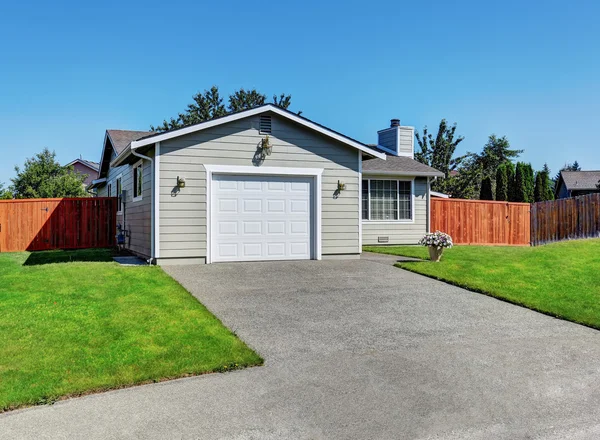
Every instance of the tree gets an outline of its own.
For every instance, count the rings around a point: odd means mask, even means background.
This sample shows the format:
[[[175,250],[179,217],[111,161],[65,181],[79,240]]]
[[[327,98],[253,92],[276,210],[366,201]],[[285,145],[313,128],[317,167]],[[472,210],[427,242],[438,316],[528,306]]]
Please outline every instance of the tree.
[[[554,195],[554,188],[555,184],[550,177],[551,172],[547,164],[545,162],[541,172],[542,174],[542,184],[544,194],[542,199],[545,201],[550,200],[554,200],[555,196]]]
[[[495,195],[496,195],[495,199],[498,201],[509,201],[509,195],[508,190],[509,188],[508,183],[507,164],[502,164],[497,168],[496,179],[496,190]]]
[[[13,198],[12,194],[9,189],[5,188],[4,183],[0,182],[0,200],[4,200],[11,199]]]
[[[444,173],[445,178],[435,181],[432,185],[432,189],[436,191],[446,192],[450,192],[450,188],[454,186],[453,178],[450,173],[455,170],[466,156],[453,158],[456,148],[464,140],[464,136],[456,136],[457,123],[449,126],[446,119],[442,119],[439,124],[437,134],[435,137],[428,130],[427,126],[424,127],[422,134],[416,132],[415,134],[420,150],[415,155],[415,160],[432,167]]]
[[[535,181],[534,196],[534,200],[535,202],[539,202],[544,201],[546,196],[546,192],[544,186],[543,172],[541,171],[536,173]]]
[[[515,179],[515,190],[514,194],[515,202],[528,202],[527,177],[527,172],[525,169],[526,164],[522,162],[518,162],[516,166]]]
[[[85,175],[75,172],[72,167],[63,167],[55,159],[56,154],[45,148],[43,151],[32,158],[28,158],[25,162],[23,170],[16,166],[15,169],[17,176],[11,180],[12,184],[10,189],[15,198],[43,198],[66,197],[83,197],[88,195],[84,189],[83,182],[85,179]]]
[[[452,195],[454,198],[475,199],[480,196],[481,168],[476,159],[477,158],[475,154],[469,153],[463,159],[459,167],[457,168],[458,174],[448,179],[447,186],[447,193]]]
[[[158,126],[151,126],[151,131],[161,132],[176,129],[210,120],[236,112],[242,111],[262,105],[266,104],[266,96],[255,89],[249,90],[242,88],[236,91],[229,96],[227,108],[224,105],[217,86],[212,86],[210,90],[206,90],[193,96],[193,102],[187,106],[183,113],[179,113],[177,118],[170,118],[170,121],[164,120],[162,124]],[[286,109],[291,105],[291,95],[282,94],[279,96],[273,95],[273,104]]]
[[[510,149],[510,144],[506,136],[499,138],[494,134],[489,136],[487,143],[484,146],[481,154],[480,154],[478,159],[482,168],[483,177],[489,177],[493,179],[499,166],[516,158],[524,151],[522,150]]]
[[[515,166],[512,162],[508,162],[504,164],[507,172],[507,188],[508,198],[507,200],[512,202],[516,201],[516,173]]]
[[[480,200],[494,200],[493,195],[492,183],[492,179],[488,176],[489,177],[484,177],[482,181],[480,195]]]
[[[534,201],[535,176],[531,164],[524,164],[524,172],[525,194],[525,198],[524,202],[529,203],[533,203]]]

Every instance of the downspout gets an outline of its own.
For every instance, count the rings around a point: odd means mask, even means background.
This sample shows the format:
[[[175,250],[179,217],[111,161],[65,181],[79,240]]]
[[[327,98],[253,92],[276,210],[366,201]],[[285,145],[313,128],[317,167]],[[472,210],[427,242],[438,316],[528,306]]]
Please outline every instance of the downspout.
[[[431,197],[430,190],[432,179],[431,181],[429,176],[427,179],[428,184],[427,187],[427,191],[426,195],[427,199],[427,233],[431,233]],[[437,180],[437,176],[433,176],[433,181]]]
[[[154,206],[156,202],[156,196],[154,193],[154,181],[155,177],[154,168],[154,160],[150,157],[141,154],[136,152],[132,147],[130,152],[135,156],[141,158],[142,160],[146,160],[150,161],[151,165],[152,192],[152,203],[151,226],[151,257],[147,261],[150,266],[155,260],[155,239],[154,230],[155,226],[154,211]]]

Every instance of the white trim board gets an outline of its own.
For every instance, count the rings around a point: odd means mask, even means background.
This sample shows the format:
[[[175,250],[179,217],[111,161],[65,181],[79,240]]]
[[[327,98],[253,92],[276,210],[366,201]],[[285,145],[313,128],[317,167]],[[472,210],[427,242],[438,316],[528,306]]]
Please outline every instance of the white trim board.
[[[187,127],[136,141],[131,142],[131,149],[136,149],[148,145],[196,132],[209,128],[270,111],[276,114],[327,136],[375,157],[385,160],[386,156],[385,153],[379,152],[365,145],[317,124],[307,119],[271,104],[266,105],[226,116]]]
[[[279,176],[310,176],[314,177],[314,220],[314,259],[318,260],[322,260],[322,239],[321,235],[322,227],[322,174],[324,170],[321,168],[297,168],[275,167],[236,166],[224,165],[204,165],[206,172],[206,222],[207,228],[206,245],[206,264],[212,263],[211,232],[212,215],[211,211],[212,195],[212,186],[213,174],[250,175]]]

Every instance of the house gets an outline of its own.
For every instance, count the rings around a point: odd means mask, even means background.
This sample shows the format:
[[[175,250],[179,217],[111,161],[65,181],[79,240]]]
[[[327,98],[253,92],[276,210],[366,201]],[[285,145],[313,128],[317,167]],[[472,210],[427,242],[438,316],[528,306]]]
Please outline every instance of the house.
[[[86,176],[86,177],[83,183],[86,186],[90,185],[93,180],[97,179],[98,175],[99,168],[99,164],[91,161],[78,158],[65,165],[74,167],[74,171]]]
[[[363,244],[415,244],[429,228],[430,182],[443,174],[413,160],[414,130],[393,119],[389,128],[379,131],[377,147],[372,147],[289,111],[269,104],[180,129],[161,133],[109,130],[105,134],[99,176],[89,187],[97,189],[99,196],[120,196],[117,220],[126,237],[125,248],[159,264],[207,263],[231,261],[344,258],[359,258]]]
[[[600,183],[600,170],[595,171],[561,171],[559,179],[556,186],[555,194],[557,199],[567,198],[594,193],[600,193],[600,189],[596,186]]]

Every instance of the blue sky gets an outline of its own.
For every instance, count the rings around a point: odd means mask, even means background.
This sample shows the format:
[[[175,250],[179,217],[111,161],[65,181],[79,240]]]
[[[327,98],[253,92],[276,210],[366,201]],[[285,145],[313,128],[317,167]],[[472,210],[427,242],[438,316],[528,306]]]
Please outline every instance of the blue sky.
[[[182,111],[194,93],[218,84],[224,95],[240,87],[255,88],[269,95],[284,92],[293,95],[291,110],[302,110],[304,116],[365,142],[375,142],[377,130],[388,126],[390,118],[399,117],[404,125],[436,127],[442,117],[458,124],[458,132],[466,137],[459,151],[480,151],[489,134],[506,135],[514,148],[526,149],[522,157],[539,169],[546,161],[554,172],[565,163],[577,159],[584,169],[600,169],[600,146],[595,132],[600,114],[600,31],[597,21],[600,11],[599,2],[455,2],[311,2],[202,2],[182,0],[170,6],[168,2],[98,2],[93,6],[82,7],[86,2],[5,1],[0,4],[0,182],[8,183],[15,166],[45,147],[55,150],[63,164],[79,156],[98,161],[104,132],[106,128],[144,129]]]

